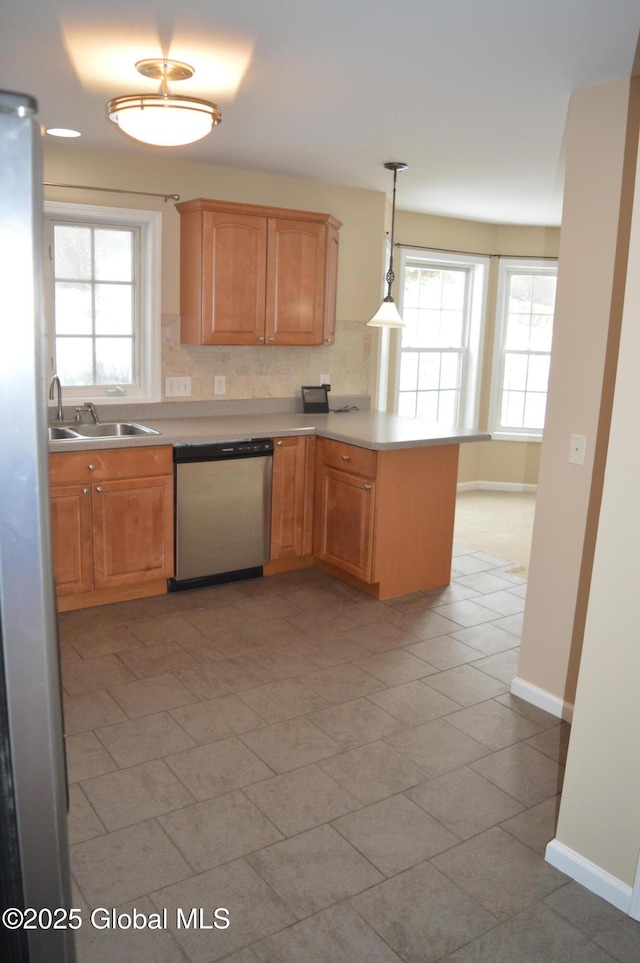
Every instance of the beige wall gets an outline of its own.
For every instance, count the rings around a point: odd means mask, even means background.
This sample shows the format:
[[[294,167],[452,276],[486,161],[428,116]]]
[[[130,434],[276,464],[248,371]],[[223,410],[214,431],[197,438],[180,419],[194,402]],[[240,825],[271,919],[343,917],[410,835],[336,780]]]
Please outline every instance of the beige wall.
[[[629,80],[576,92],[571,99],[567,130],[567,163],[557,296],[546,427],[542,446],[539,485],[518,678],[530,687],[535,687],[563,702],[573,704],[589,585],[591,556],[598,515],[601,477],[606,451],[606,437],[610,408],[606,397],[611,365],[615,363],[615,332],[620,320],[615,287],[626,138]],[[585,466],[568,464],[571,433],[587,436]]]
[[[192,400],[204,400],[213,397],[213,378],[217,373],[226,375],[227,399],[298,396],[300,384],[317,383],[321,373],[330,372],[333,390],[339,394],[367,394],[370,390],[372,336],[365,324],[378,307],[384,264],[382,244],[385,222],[386,197],[383,193],[338,187],[310,181],[182,162],[162,153],[150,163],[148,156],[111,152],[101,153],[46,143],[44,154],[44,182],[96,186],[125,190],[176,193],[184,200],[200,196],[332,213],[341,221],[336,340],[334,345],[318,347],[188,347],[179,343],[179,216],[172,202],[132,195],[45,188],[45,199],[100,205],[159,210],[163,216],[162,251],[162,308],[163,322],[162,377],[189,374],[192,378]]]
[[[558,228],[531,227],[483,223],[398,211],[396,218],[396,239],[400,244],[491,256],[488,284],[486,325],[482,354],[482,374],[479,411],[479,428],[486,430],[488,425],[495,327],[499,255],[508,256],[558,257],[560,232]],[[519,487],[535,486],[538,481],[540,442],[497,441],[464,445],[461,450],[458,478],[459,483],[481,481]]]
[[[640,611],[637,604],[638,582],[638,536],[640,532],[640,501],[637,496],[640,473],[640,448],[629,441],[637,434],[638,363],[640,356],[640,277],[636,268],[640,260],[640,195],[636,193],[629,255],[619,356],[599,522],[575,706],[574,720],[556,840],[627,886],[633,885],[640,848],[640,763],[637,737],[640,732],[640,699],[637,692],[640,675]],[[636,184],[640,184],[640,166],[636,166]],[[636,115],[635,144],[639,134]],[[634,90],[634,97],[640,99],[640,91]]]
[[[172,201],[122,194],[45,187],[45,199],[112,206],[148,209],[162,211],[162,378],[187,375],[192,378],[192,400],[206,400],[213,396],[213,375],[225,374],[228,399],[298,396],[300,384],[317,382],[321,373],[329,372],[335,394],[375,394],[379,331],[365,326],[378,307],[386,268],[384,233],[389,228],[390,205],[385,194],[283,177],[182,162],[163,152],[150,163],[148,156],[115,152],[100,153],[46,142],[44,153],[44,182],[179,194],[182,200],[200,196],[328,212],[341,219],[336,344],[322,347],[193,347],[179,343],[179,218]],[[403,243],[487,254],[557,256],[559,229],[488,224],[397,211],[396,239]],[[465,482],[484,481],[523,485],[536,485],[540,447],[538,443],[494,442],[462,446],[459,480]],[[493,345],[494,310],[490,310],[486,328],[481,405],[481,428],[487,425],[490,371]],[[489,303],[495,305],[498,263],[494,260],[490,274]]]

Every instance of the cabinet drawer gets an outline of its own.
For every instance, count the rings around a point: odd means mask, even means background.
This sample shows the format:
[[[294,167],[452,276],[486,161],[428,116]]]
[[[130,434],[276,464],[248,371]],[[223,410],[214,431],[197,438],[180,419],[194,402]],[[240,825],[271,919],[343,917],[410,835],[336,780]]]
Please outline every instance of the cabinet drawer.
[[[49,463],[51,484],[56,485],[82,481],[95,481],[107,479],[130,478],[173,474],[173,453],[171,445],[112,450],[97,449],[78,452],[62,452],[51,454]]]
[[[323,462],[326,466],[374,479],[376,474],[377,454],[375,451],[323,438]]]

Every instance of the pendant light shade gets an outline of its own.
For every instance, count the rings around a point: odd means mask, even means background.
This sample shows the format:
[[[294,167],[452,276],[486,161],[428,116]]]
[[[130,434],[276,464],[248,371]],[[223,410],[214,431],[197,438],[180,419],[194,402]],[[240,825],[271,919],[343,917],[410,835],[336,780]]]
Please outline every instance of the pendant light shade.
[[[393,270],[394,240],[395,216],[396,188],[397,173],[407,169],[407,164],[400,162],[388,162],[384,164],[385,169],[393,171],[392,219],[391,224],[390,250],[389,267],[385,277],[388,288],[387,294],[375,315],[367,324],[367,326],[378,327],[401,328],[406,326],[397,309],[392,294],[392,287],[395,277]]]
[[[217,104],[196,98],[169,94],[166,82],[188,79],[195,72],[190,65],[168,60],[144,60],[136,63],[136,69],[144,76],[161,80],[161,90],[154,94],[133,94],[112,99],[107,105],[108,117],[127,135],[143,143],[159,146],[179,146],[192,143],[205,137],[221,120],[221,110]]]

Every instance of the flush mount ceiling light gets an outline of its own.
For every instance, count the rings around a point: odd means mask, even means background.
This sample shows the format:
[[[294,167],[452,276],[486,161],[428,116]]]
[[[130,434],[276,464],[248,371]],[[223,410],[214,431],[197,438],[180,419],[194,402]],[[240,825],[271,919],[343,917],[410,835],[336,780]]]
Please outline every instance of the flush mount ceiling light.
[[[107,105],[108,117],[127,135],[143,143],[159,146],[179,146],[192,143],[205,137],[221,120],[221,110],[217,104],[196,98],[169,94],[167,86],[168,82],[188,79],[193,76],[194,70],[189,64],[163,59],[145,59],[134,64],[143,76],[161,80],[160,92],[153,94],[136,94],[113,98]]]
[[[388,162],[384,164],[385,169],[393,171],[392,219],[391,224],[390,251],[389,266],[386,276],[388,291],[379,309],[372,319],[367,324],[367,326],[401,328],[406,326],[397,309],[391,292],[395,276],[393,270],[394,238],[396,191],[397,173],[406,170],[408,165],[402,162]]]

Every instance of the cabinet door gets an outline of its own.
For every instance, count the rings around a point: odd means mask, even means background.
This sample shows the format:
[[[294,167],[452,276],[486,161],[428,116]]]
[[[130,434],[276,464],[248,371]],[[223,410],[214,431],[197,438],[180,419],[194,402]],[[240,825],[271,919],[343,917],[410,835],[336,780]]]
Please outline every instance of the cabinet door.
[[[317,493],[316,506],[317,513],[314,552],[322,559],[367,582],[371,582],[372,566],[375,483],[371,480],[323,466],[319,476],[321,490]]]
[[[264,342],[265,292],[267,230],[266,218],[251,215],[231,214],[207,211],[203,216],[202,289],[202,344],[246,344],[253,345]]]
[[[75,485],[54,486],[51,490],[51,529],[54,578],[57,595],[66,595],[89,591],[93,586],[91,488],[79,484]]]
[[[108,481],[93,486],[94,580],[97,589],[145,582],[173,575],[173,480],[171,475],[138,479]]]
[[[300,437],[287,437],[274,440],[272,491],[271,541],[270,559],[274,560],[309,555],[312,550],[313,459],[312,455],[314,438]]]
[[[266,341],[271,344],[309,345],[322,343],[324,314],[325,256],[326,225],[282,218],[268,218],[267,300],[266,307]]]

